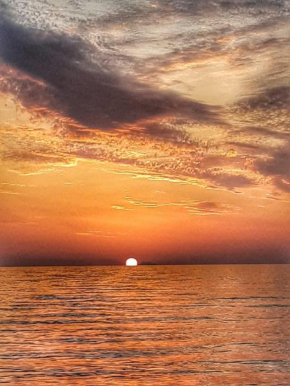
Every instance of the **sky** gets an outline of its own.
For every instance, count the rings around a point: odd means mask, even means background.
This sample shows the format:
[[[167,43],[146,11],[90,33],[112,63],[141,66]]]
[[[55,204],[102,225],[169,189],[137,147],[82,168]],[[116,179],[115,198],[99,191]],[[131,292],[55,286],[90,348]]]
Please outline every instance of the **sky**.
[[[133,257],[141,263],[172,264],[237,263],[290,263],[290,0],[98,0],[83,1],[77,0],[1,0],[0,5],[0,223],[0,266],[48,265],[124,264],[126,258]]]

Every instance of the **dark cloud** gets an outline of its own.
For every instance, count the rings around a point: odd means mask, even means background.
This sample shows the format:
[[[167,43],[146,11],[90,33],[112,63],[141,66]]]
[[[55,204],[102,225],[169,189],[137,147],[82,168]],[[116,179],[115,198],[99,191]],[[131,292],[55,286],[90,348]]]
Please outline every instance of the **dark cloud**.
[[[266,110],[268,111],[272,109],[286,109],[290,112],[290,86],[280,86],[264,89],[259,93],[249,98],[245,98],[237,105],[241,108],[247,110]]]
[[[29,75],[32,79],[27,87],[28,81],[14,80],[15,86],[10,88],[10,92],[14,92],[27,107],[33,107],[38,106],[50,109],[87,127],[103,129],[111,129],[153,117],[160,116],[187,116],[197,121],[215,122],[219,121],[217,113],[212,107],[180,97],[176,94],[170,94],[152,89],[124,78],[113,71],[93,62],[90,57],[97,52],[92,52],[92,47],[88,46],[79,38],[25,28],[10,21],[6,18],[2,18],[0,25],[0,56],[3,62]],[[38,88],[38,83],[32,80],[42,81],[43,85]],[[33,85],[33,90],[26,90]],[[42,97],[45,90],[45,98]]]
[[[240,111],[252,114],[257,126],[247,126],[237,132],[240,135],[245,134],[249,140],[253,136],[266,140],[278,140],[283,143],[279,147],[275,146],[271,147],[264,145],[257,141],[251,143],[260,147],[260,156],[254,160],[251,167],[254,172],[271,179],[274,185],[280,190],[286,192],[290,192],[290,143],[289,138],[290,134],[289,130],[290,102],[290,87],[286,85],[280,86],[264,88],[256,95],[241,100],[238,104]],[[267,126],[263,126],[265,122]]]
[[[255,182],[250,178],[242,174],[238,175],[230,173],[226,173],[225,171],[217,171],[219,172],[211,171],[207,171],[203,173],[201,173],[201,177],[202,177],[212,182],[217,186],[221,186],[225,187],[230,190],[234,190],[237,188],[242,188],[249,187],[255,185]]]
[[[243,130],[239,131],[239,133],[241,133],[245,132],[248,134],[252,134],[264,137],[274,137],[278,139],[285,139],[289,138],[290,134],[290,132],[281,131],[277,131],[271,130],[265,127],[261,127],[257,126],[258,127],[251,126],[253,127],[247,127]]]
[[[226,214],[238,212],[239,208],[224,204],[216,202],[211,202],[203,201],[205,202],[200,202],[196,204],[196,209],[192,211],[195,212],[202,214]]]
[[[233,145],[232,146],[240,148],[245,150],[252,151],[261,151],[261,146],[255,144],[249,143],[245,143],[234,141],[230,141],[226,143],[229,145]]]
[[[265,159],[260,159],[256,161],[255,166],[256,170],[260,173],[264,175],[272,178],[275,185],[280,189],[286,192],[290,192],[290,142],[287,142],[286,145],[278,149],[276,149]]]
[[[214,1],[194,0],[196,1],[188,0],[159,0],[159,3],[165,6],[170,7],[177,13],[193,14],[200,14],[204,16],[206,11],[210,13],[215,12],[225,11],[232,10],[241,10],[254,11],[258,10],[264,12],[269,9],[280,9],[285,7],[285,1],[283,0],[237,0],[226,1],[222,0]]]
[[[119,2],[118,6],[115,5],[113,9],[109,9],[108,13],[96,18],[92,15],[92,19],[94,23],[106,28],[115,25],[119,25],[121,20],[123,26],[140,25],[147,25],[165,20],[170,20],[171,16],[181,17],[202,18],[205,20],[211,17],[218,17],[227,15],[230,17],[231,15],[236,16],[237,12],[256,16],[269,18],[269,12],[271,12],[271,16],[275,15],[287,8],[284,0],[263,0],[265,1],[255,0],[251,1],[245,0],[236,0],[226,1],[220,0],[214,1],[194,0],[158,0],[154,2],[124,2],[126,3]]]
[[[284,8],[285,4],[285,0],[262,0],[264,1],[258,0],[238,0],[224,1],[222,0],[218,2],[222,8],[228,9],[237,8],[255,9],[257,8],[262,10],[262,12],[266,8],[270,8],[277,9]]]
[[[144,133],[153,139],[157,140],[161,140],[165,142],[173,143],[178,146],[190,147],[194,147],[198,144],[196,140],[192,138],[190,134],[181,128],[178,127],[178,120],[174,120],[173,122],[162,123],[156,122],[147,123],[144,129]]]
[[[239,149],[243,151],[247,151],[251,153],[258,154],[268,154],[269,150],[268,146],[264,143],[265,139],[266,141],[277,140],[282,141],[290,139],[290,132],[284,131],[286,130],[280,131],[271,130],[265,127],[259,127],[249,126],[251,127],[246,127],[241,130],[236,130],[231,133],[231,138],[236,136],[239,140],[230,140],[225,143]]]

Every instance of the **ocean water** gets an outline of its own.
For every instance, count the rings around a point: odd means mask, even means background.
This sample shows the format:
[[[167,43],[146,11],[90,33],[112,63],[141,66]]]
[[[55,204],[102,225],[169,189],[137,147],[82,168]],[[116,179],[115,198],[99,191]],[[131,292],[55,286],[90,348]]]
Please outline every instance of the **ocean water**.
[[[171,266],[4,268],[0,269],[0,384],[23,385],[151,385],[274,385],[290,385],[290,265],[265,265],[237,266]]]

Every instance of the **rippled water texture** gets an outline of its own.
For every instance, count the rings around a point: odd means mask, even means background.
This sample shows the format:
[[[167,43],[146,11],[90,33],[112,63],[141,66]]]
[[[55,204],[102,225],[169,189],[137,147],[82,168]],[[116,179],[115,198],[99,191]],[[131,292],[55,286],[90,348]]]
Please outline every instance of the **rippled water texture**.
[[[0,273],[1,302],[0,317],[0,383],[27,385],[214,385],[290,385],[290,265],[284,266],[141,266],[132,268],[120,267],[61,267],[39,268],[1,268]]]

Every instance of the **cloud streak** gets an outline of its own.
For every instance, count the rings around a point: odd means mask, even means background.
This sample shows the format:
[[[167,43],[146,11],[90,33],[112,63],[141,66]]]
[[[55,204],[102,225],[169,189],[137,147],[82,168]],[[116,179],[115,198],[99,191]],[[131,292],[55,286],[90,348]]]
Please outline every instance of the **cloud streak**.
[[[217,202],[213,202],[192,200],[186,200],[175,202],[163,202],[151,201],[135,200],[130,197],[126,197],[126,201],[130,206],[127,210],[131,210],[131,206],[142,207],[149,209],[164,208],[175,208],[177,207],[185,209],[190,215],[201,215],[203,216],[210,215],[233,214],[238,212],[240,208],[227,204]]]

